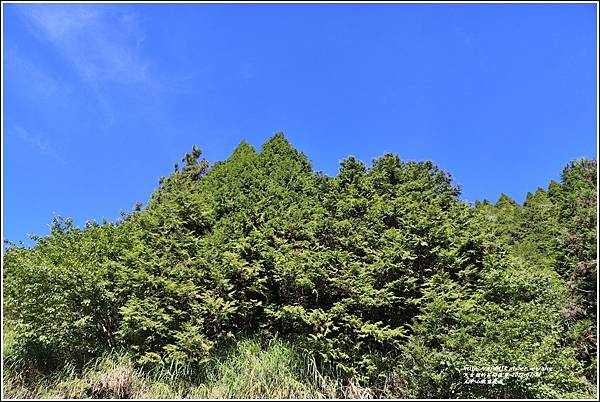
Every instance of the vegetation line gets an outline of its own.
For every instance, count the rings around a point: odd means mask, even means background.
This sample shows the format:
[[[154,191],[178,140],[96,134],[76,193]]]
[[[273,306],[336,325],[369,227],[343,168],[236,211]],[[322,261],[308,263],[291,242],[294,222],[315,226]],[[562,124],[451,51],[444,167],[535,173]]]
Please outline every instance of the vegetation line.
[[[472,206],[459,199],[460,189],[431,162],[402,161],[397,155],[385,154],[368,166],[352,156],[341,162],[339,174],[333,178],[313,171],[309,160],[277,133],[257,152],[243,141],[226,161],[209,164],[195,146],[160,184],[145,207],[141,203],[116,222],[90,223],[79,229],[69,219],[55,218],[48,237],[36,237],[32,248],[11,244],[4,253],[4,397],[146,398],[595,398],[597,353],[596,278],[597,161],[584,159],[567,164],[559,181],[529,194],[522,206],[503,194],[495,204],[483,199]]]

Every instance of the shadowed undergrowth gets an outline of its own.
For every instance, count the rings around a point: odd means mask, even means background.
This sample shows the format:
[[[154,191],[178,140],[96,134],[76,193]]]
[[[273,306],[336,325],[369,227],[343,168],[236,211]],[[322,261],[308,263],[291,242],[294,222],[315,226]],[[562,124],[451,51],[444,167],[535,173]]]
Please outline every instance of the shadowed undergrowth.
[[[126,353],[114,353],[91,361],[80,370],[69,364],[59,370],[44,374],[36,371],[20,372],[4,368],[4,398],[145,398],[163,398],[168,399],[193,398],[370,398],[393,392],[392,388],[377,391],[359,386],[350,381],[342,381],[336,373],[319,368],[313,359],[301,355],[290,345],[279,339],[262,340],[246,338],[224,353],[222,359],[216,359],[201,370],[189,366],[175,365],[145,371],[135,365],[132,358]],[[5,335],[6,347],[10,347],[10,330]]]

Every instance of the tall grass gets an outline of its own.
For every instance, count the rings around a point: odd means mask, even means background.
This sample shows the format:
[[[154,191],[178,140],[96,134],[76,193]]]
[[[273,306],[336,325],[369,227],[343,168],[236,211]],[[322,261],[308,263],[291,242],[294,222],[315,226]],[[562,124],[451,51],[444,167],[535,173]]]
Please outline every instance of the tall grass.
[[[147,371],[138,368],[126,353],[115,353],[90,361],[81,370],[67,364],[59,370],[44,374],[35,370],[19,371],[5,365],[3,372],[4,398],[113,398],[176,399],[191,398],[198,399],[211,398],[302,398],[369,398],[382,395],[381,391],[361,387],[348,380],[343,381],[336,373],[318,367],[314,360],[297,352],[291,345],[279,339],[262,340],[254,338],[242,340],[202,369],[182,365],[157,368]],[[5,350],[10,347],[10,330],[5,335]]]

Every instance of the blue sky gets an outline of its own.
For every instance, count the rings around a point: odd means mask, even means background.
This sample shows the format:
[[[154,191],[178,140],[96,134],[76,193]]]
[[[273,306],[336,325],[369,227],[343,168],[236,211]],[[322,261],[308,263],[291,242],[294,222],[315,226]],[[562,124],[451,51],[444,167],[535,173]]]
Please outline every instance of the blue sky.
[[[596,156],[596,4],[351,4],[224,4],[160,4],[64,5],[4,4],[4,119],[3,123],[4,237],[13,241],[26,240],[27,233],[46,234],[53,215],[70,216],[80,226],[87,220],[117,219],[120,211],[131,211],[136,201],[146,202],[162,176],[168,175],[182,155],[196,143],[210,162],[225,159],[243,138],[258,148],[274,133],[282,130],[293,145],[308,155],[315,169],[336,175],[340,160],[351,154],[367,162],[386,152],[395,152],[404,160],[433,160],[462,186],[464,200],[496,199],[502,191],[521,202],[527,193],[557,178],[568,160]]]

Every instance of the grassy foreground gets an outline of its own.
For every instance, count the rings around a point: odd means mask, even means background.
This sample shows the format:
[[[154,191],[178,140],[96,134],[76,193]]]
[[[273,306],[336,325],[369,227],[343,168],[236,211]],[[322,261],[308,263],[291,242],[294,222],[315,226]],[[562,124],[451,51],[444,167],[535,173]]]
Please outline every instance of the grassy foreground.
[[[12,370],[6,366],[3,371],[3,398],[140,398],[144,399],[223,398],[369,398],[387,395],[392,396],[394,392],[392,388],[378,391],[354,385],[351,381],[345,385],[334,375],[325,375],[316,366],[313,360],[303,357],[288,344],[278,339],[263,341],[256,339],[247,339],[241,341],[219,360],[212,362],[202,372],[194,371],[188,367],[174,366],[146,372],[134,366],[132,359],[126,354],[113,354],[91,361],[81,370],[69,365],[55,372],[45,373],[30,371],[25,373]],[[10,347],[10,332],[5,337],[5,350]]]

